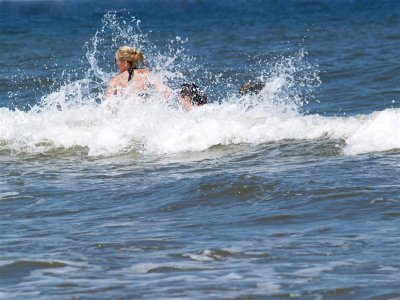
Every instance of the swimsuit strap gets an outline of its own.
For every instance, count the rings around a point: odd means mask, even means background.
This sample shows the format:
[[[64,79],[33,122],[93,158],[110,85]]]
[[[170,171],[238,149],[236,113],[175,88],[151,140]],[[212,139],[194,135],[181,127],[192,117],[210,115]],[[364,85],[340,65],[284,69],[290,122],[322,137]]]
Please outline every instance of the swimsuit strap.
[[[134,69],[136,68],[132,67],[128,69],[129,77],[128,78],[128,82],[131,81],[131,80],[134,76]]]

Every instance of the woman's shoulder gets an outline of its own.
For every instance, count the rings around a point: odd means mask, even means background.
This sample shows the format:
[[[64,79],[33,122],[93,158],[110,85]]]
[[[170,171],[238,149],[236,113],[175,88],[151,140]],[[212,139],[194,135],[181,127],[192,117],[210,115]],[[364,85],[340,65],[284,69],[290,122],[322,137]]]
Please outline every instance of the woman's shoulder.
[[[125,86],[125,85],[128,80],[128,74],[126,74],[122,73],[117,75],[111,80],[110,85],[115,86]]]
[[[124,81],[128,76],[128,72],[126,71],[124,72],[123,72],[119,74],[116,75],[113,79],[113,81]]]
[[[135,74],[146,75],[151,74],[151,71],[147,69],[135,69],[134,72]]]

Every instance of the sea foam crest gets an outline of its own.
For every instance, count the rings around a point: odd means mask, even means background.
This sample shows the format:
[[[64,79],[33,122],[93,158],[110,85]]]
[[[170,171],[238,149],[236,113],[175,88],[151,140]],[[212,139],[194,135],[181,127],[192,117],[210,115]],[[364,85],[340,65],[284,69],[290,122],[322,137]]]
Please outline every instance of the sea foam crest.
[[[142,103],[131,97],[111,107],[104,104],[77,104],[61,109],[50,107],[41,111],[12,111],[5,108],[0,108],[0,148],[17,151],[39,153],[62,148],[84,147],[90,155],[114,155],[126,152],[157,153],[173,153],[185,151],[201,151],[215,145],[226,145],[243,143],[254,144],[273,142],[291,139],[296,140],[327,138],[342,139],[347,143],[342,152],[349,155],[370,152],[400,149],[400,109],[388,109],[370,114],[347,117],[326,117],[318,115],[304,115],[297,113],[262,108],[245,109],[237,103],[214,103],[186,112],[159,101],[153,101]]]
[[[129,19],[130,26],[113,12],[105,16],[101,28],[87,45],[87,60],[90,67],[83,79],[68,82],[43,97],[39,104],[28,111],[0,108],[0,150],[13,151],[20,153],[39,153],[80,148],[91,156],[108,156],[138,152],[146,154],[174,153],[188,151],[201,151],[216,145],[255,144],[293,140],[319,139],[328,137],[345,141],[343,153],[349,155],[400,148],[400,109],[388,109],[367,115],[347,117],[330,117],[302,114],[300,109],[312,87],[319,80],[311,66],[304,62],[305,52],[300,52],[291,57],[282,57],[274,61],[267,70],[255,75],[267,85],[258,95],[239,96],[237,91],[229,91],[211,103],[187,112],[177,106],[177,93],[180,83],[191,79],[184,76],[183,70],[193,70],[190,75],[195,76],[198,70],[206,68],[186,54],[183,39],[177,38],[166,47],[165,53],[158,49],[140,29],[140,23],[134,18]],[[113,73],[109,62],[115,50],[122,44],[129,44],[143,50],[152,68],[174,90],[169,99],[155,93],[145,100],[132,94],[103,101],[104,90]],[[210,76],[204,88],[211,90],[216,81],[223,87],[230,86],[229,78],[225,80],[218,75]]]

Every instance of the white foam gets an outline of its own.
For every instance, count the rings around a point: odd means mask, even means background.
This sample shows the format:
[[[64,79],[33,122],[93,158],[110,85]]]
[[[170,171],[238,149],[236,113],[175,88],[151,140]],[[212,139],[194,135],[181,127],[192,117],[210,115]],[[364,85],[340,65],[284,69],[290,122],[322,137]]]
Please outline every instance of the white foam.
[[[142,274],[146,274],[150,272],[158,269],[167,268],[179,270],[202,270],[205,268],[202,266],[200,266],[196,264],[180,263],[141,263],[133,265],[129,269],[129,270],[135,273]]]
[[[0,200],[6,199],[10,199],[11,197],[11,199],[15,196],[19,195],[19,193],[17,192],[3,192],[5,193],[0,193]]]
[[[294,272],[294,274],[302,276],[309,276],[313,277],[320,276],[321,273],[331,271],[335,268],[339,266],[344,266],[353,265],[356,263],[353,261],[335,261],[325,264],[315,265],[313,266],[298,270]]]
[[[243,277],[236,273],[232,272],[226,275],[221,277],[222,280],[239,280],[243,279]]]
[[[362,153],[400,149],[400,109],[388,109],[370,114],[350,117],[325,117],[318,115],[303,115],[290,111],[261,107],[246,109],[237,103],[210,104],[193,110],[188,113],[157,101],[141,103],[132,98],[120,100],[116,114],[102,105],[91,103],[64,106],[60,109],[50,105],[39,110],[35,109],[27,112],[10,110],[5,108],[0,109],[0,147],[35,153],[51,150],[57,148],[69,148],[77,146],[87,148],[89,155],[115,155],[125,151],[139,151],[145,153],[174,153],[186,151],[201,151],[215,145],[224,145],[244,143],[255,144],[292,139],[297,140],[327,138],[343,139],[346,143],[343,154],[352,155]]]
[[[206,261],[210,261],[214,260],[214,259],[206,255],[200,254],[193,254],[187,253],[189,254],[183,254],[183,257],[187,257],[191,259],[192,260],[196,261],[200,261],[204,262]]]
[[[264,294],[265,293],[268,294],[272,293],[276,293],[277,292],[281,289],[281,285],[277,283],[273,282],[264,282],[260,283],[257,283],[257,288],[262,290]]]
[[[387,109],[387,110],[376,112],[366,116],[359,116],[353,130],[346,139],[347,145],[345,149],[345,154],[354,154],[370,152],[385,151],[395,149],[400,149],[400,109]]]

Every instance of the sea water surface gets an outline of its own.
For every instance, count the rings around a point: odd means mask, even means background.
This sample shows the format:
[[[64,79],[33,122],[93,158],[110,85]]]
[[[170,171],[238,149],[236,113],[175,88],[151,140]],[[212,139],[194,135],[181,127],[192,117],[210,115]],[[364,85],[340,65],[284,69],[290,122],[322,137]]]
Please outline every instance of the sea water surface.
[[[160,1],[61,1],[0,1],[0,299],[400,299],[400,3],[396,1],[256,1]],[[137,96],[115,97],[104,103],[104,91],[115,72],[114,54],[118,47],[126,44],[142,49],[147,66],[172,89],[170,99],[153,92],[146,101]],[[208,96],[210,104],[187,112],[177,105],[177,93],[182,82],[196,82]],[[251,80],[265,81],[266,87],[257,95],[239,96],[240,85]]]

